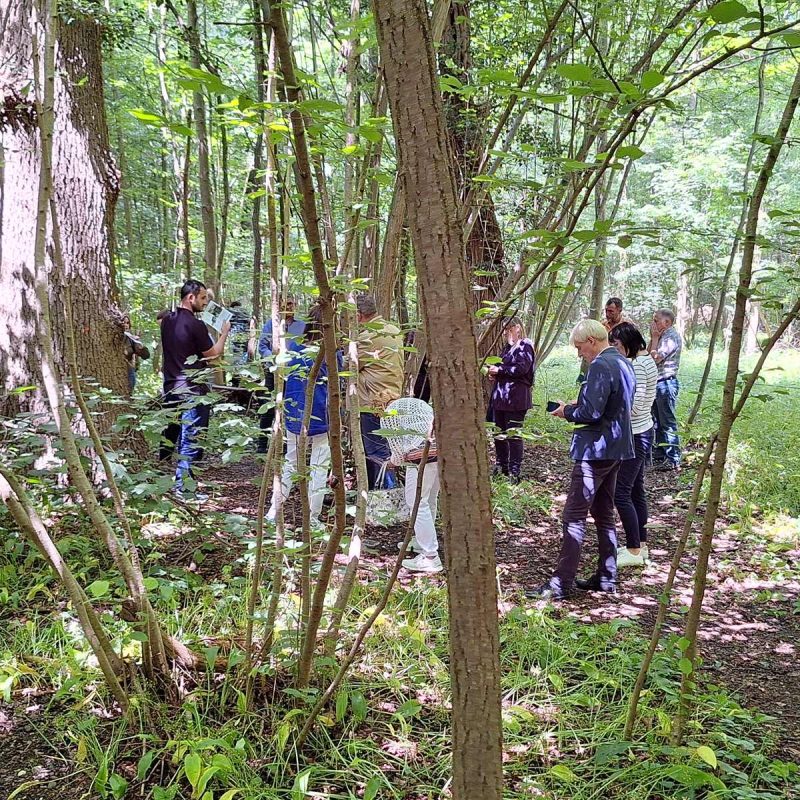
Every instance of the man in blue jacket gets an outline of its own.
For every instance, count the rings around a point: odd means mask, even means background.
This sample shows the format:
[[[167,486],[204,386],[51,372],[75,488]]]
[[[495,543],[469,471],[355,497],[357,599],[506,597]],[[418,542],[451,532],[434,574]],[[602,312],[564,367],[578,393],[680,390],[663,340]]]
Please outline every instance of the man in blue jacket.
[[[630,363],[613,347],[609,346],[607,331],[599,321],[585,319],[576,325],[569,339],[580,357],[591,363],[576,404],[561,404],[552,414],[575,424],[570,453],[575,462],[563,515],[563,540],[556,570],[548,583],[526,593],[527,597],[560,600],[569,598],[574,584],[580,589],[614,593],[616,589],[616,537],[614,495],[617,473],[621,461],[634,458],[634,444],[631,426],[631,410],[635,389],[635,376]],[[597,570],[589,580],[576,579],[582,545],[586,531],[586,519],[590,512],[597,528],[599,555]]]

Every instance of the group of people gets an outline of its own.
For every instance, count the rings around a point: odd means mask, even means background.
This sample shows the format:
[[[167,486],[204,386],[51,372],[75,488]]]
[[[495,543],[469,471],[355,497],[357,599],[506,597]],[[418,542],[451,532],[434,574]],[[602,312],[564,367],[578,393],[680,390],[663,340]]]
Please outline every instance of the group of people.
[[[648,561],[645,471],[653,458],[656,469],[678,469],[681,457],[675,412],[678,389],[677,375],[682,345],[671,310],[661,309],[653,315],[648,343],[636,325],[622,314],[622,300],[610,298],[602,322],[585,318],[575,326],[569,340],[588,367],[575,403],[553,402],[551,413],[575,425],[570,451],[574,464],[563,517],[563,541],[557,565],[549,582],[528,592],[530,597],[567,598],[575,588],[614,592],[618,567],[642,566]],[[404,398],[404,340],[400,327],[380,316],[371,295],[358,296],[357,383],[361,438],[366,458],[369,490],[394,489],[396,467],[406,467],[406,502],[413,506],[422,443],[433,435],[433,409],[421,399]],[[273,496],[266,520],[276,519],[278,501],[287,499],[298,470],[297,454],[307,398],[311,398],[307,432],[309,444],[308,486],[312,525],[320,529],[330,461],[327,381],[330,367],[323,361],[310,392],[308,382],[322,336],[321,308],[316,304],[301,318],[288,300],[277,332],[269,319],[262,328],[257,349],[266,366],[266,388],[274,388],[274,370],[280,365],[285,374],[284,403],[286,442],[280,497]],[[165,403],[182,407],[177,444],[176,495],[186,498],[186,483],[199,452],[198,435],[208,424],[209,406],[201,401],[210,388],[196,374],[224,352],[231,324],[224,323],[215,342],[197,316],[209,302],[207,288],[197,280],[184,283],[178,307],[161,319]],[[503,321],[503,350],[486,371],[491,386],[488,416],[494,427],[495,474],[514,482],[521,481],[524,449],[521,429],[531,404],[537,356],[519,318]],[[439,490],[438,465],[434,446],[424,470],[422,492],[411,547],[417,554],[402,563],[409,570],[431,574],[442,570],[435,524]],[[598,530],[599,556],[596,572],[585,581],[576,578],[587,518],[591,514]],[[262,415],[259,449],[265,451],[273,410]],[[615,516],[618,512],[626,537],[626,546],[617,548]],[[282,362],[272,359],[277,336],[282,343]],[[388,436],[385,429],[399,426],[403,435]],[[337,371],[343,367],[341,353],[337,353]],[[207,496],[193,491],[192,497],[203,501]]]
[[[569,452],[574,462],[562,519],[562,544],[555,569],[549,581],[526,592],[527,597],[560,600],[569,598],[574,589],[615,593],[618,567],[645,566],[649,556],[647,540],[648,505],[645,490],[645,471],[653,458],[656,470],[678,470],[681,458],[675,411],[679,388],[677,374],[683,341],[674,327],[675,316],[668,308],[655,311],[651,324],[649,344],[635,324],[622,315],[622,300],[613,297],[607,302],[605,319],[601,322],[584,318],[571,332],[570,342],[588,368],[575,403],[557,402],[551,413],[575,425]],[[594,573],[584,580],[576,577],[589,514],[594,520],[598,537],[598,562]],[[626,546],[617,548],[615,512],[619,515],[626,538]]]
[[[419,444],[432,434],[432,408],[421,400],[414,399],[415,413],[410,415],[402,403],[404,376],[404,337],[399,327],[379,316],[375,302],[369,294],[358,297],[357,382],[361,437],[366,457],[369,490],[394,489],[396,467],[407,467],[406,486],[413,504],[416,470],[420,468]],[[307,435],[309,444],[308,485],[312,527],[323,528],[322,514],[330,462],[328,399],[327,388],[329,365],[323,360],[310,393],[308,384],[322,335],[321,307],[314,304],[302,318],[296,315],[294,301],[287,300],[278,332],[269,319],[262,328],[256,348],[265,365],[265,388],[275,389],[275,369],[281,368],[285,379],[283,394],[286,434],[285,450],[281,481],[281,497],[273,496],[266,518],[273,523],[277,515],[278,501],[287,499],[298,470],[297,456],[307,397],[311,398]],[[211,387],[198,374],[224,352],[232,323],[224,322],[215,342],[198,316],[208,304],[208,289],[199,281],[191,280],[182,285],[177,309],[160,315],[165,407],[181,407],[176,446],[175,495],[184,500],[206,501],[208,495],[197,491],[192,468],[200,453],[199,436],[208,425],[210,406],[202,400]],[[435,523],[439,486],[435,454],[430,456],[423,478],[423,494],[417,516],[415,535],[410,547],[417,555],[402,562],[408,570],[431,573],[441,571]],[[266,453],[275,408],[268,408],[261,416],[258,450]],[[384,423],[403,418],[403,435],[387,438]],[[409,435],[408,425],[418,425],[417,436]],[[342,356],[337,351],[337,369],[342,369]],[[273,358],[274,350],[281,350],[277,359]]]

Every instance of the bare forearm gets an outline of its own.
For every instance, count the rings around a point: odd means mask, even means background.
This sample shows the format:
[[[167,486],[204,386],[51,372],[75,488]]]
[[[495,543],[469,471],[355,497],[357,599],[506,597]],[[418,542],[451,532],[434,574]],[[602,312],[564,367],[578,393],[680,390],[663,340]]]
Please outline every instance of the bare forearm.
[[[205,354],[205,358],[209,359],[209,360],[218,358],[224,353],[225,345],[228,335],[227,331],[221,334],[211,349]]]

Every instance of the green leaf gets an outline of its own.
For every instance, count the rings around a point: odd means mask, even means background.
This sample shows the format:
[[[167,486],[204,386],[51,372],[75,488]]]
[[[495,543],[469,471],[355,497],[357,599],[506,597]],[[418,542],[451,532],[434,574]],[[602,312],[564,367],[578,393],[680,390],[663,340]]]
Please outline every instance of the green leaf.
[[[779,38],[781,38],[786,46],[793,48],[800,47],[800,31],[796,30],[789,30],[780,34]]]
[[[192,787],[196,787],[200,777],[202,765],[200,756],[197,753],[191,752],[184,757],[184,771],[189,782]]]
[[[97,598],[105,596],[108,594],[110,587],[110,582],[106,580],[96,580],[87,587],[86,591],[93,597]]]
[[[353,692],[351,696],[351,706],[354,717],[358,721],[362,721],[366,718],[368,710],[367,704],[364,695],[360,692]]]
[[[549,770],[549,773],[561,781],[572,782],[577,779],[577,775],[567,767],[563,765],[556,765]]]
[[[718,764],[717,758],[714,750],[707,746],[699,746],[695,752],[700,759],[713,768],[716,769]]]
[[[619,237],[617,241],[617,245],[623,249],[627,248],[631,245],[633,240],[631,235],[625,234]]]
[[[421,702],[411,699],[406,701],[399,707],[395,713],[399,716],[406,718],[418,715],[422,708]]]
[[[233,800],[234,796],[241,791],[238,787],[227,791],[218,799],[221,800]]]
[[[311,767],[296,776],[291,794],[292,800],[304,800],[307,793],[308,785],[312,771]]]
[[[632,742],[622,741],[610,742],[599,744],[595,752],[594,761],[598,764],[605,764],[611,761],[618,756],[628,752],[632,745]]]
[[[347,691],[341,691],[337,694],[335,708],[335,717],[337,721],[342,721],[346,714],[349,701],[349,695]]]
[[[638,159],[645,155],[645,151],[635,145],[626,145],[617,149],[616,154],[617,158],[630,158],[634,160]]]
[[[692,661],[687,658],[681,658],[678,663],[678,667],[681,673],[685,675],[688,675],[692,673],[693,669]]]
[[[195,796],[201,796],[205,790],[208,783],[213,776],[219,771],[219,767],[215,766],[211,766],[204,770],[198,781],[195,791]]]
[[[375,800],[382,785],[383,785],[383,779],[379,776],[375,775],[367,782],[363,796],[364,800]]]
[[[646,92],[653,89],[662,83],[665,79],[663,74],[655,70],[648,70],[642,75],[641,82],[641,89]]]
[[[566,95],[560,94],[536,93],[535,99],[544,104],[557,104],[566,101]]]
[[[711,8],[708,13],[708,17],[719,23],[729,23],[746,16],[748,12],[747,7],[737,0],[723,0],[723,2],[718,3]]]
[[[586,65],[578,63],[566,64],[560,65],[556,68],[556,72],[565,79],[577,82],[584,82],[594,79],[594,74],[591,68]]]
[[[114,772],[109,779],[109,788],[111,789],[112,797],[116,800],[121,800],[124,796],[128,787],[128,781],[120,775]]]
[[[321,99],[315,99],[305,100],[298,103],[298,108],[305,113],[323,112],[332,113],[341,111],[343,106],[333,101],[319,98]]]
[[[137,780],[140,782],[144,781],[152,765],[152,763],[155,757],[155,751],[149,750],[139,759],[137,767]]]
[[[148,591],[152,591],[158,588],[159,583],[157,578],[152,577],[148,577],[143,580],[144,588]]]
[[[203,649],[203,653],[208,671],[213,671],[219,651],[219,646],[210,646]]]

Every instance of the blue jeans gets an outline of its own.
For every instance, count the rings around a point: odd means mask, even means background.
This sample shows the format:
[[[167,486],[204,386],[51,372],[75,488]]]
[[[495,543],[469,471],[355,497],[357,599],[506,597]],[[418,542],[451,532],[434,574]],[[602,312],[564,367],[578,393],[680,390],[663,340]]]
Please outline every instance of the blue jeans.
[[[657,381],[656,390],[656,395],[653,407],[653,416],[655,424],[655,445],[653,453],[655,461],[667,461],[677,466],[681,459],[681,452],[677,421],[675,412],[679,390],[679,384],[677,378],[673,377]]]
[[[360,413],[360,429],[365,452],[368,478],[368,488],[373,489],[377,488],[388,489],[395,487],[394,470],[390,467],[386,470],[382,486],[377,485],[381,467],[389,461],[391,453],[386,437],[375,435],[374,431],[380,430],[380,419],[377,414],[367,413]]]
[[[653,428],[634,436],[635,458],[622,461],[617,476],[614,500],[626,537],[626,547],[636,549],[647,540],[648,509],[644,486],[645,466],[649,460],[653,441]]]
[[[177,443],[178,460],[175,476],[175,488],[180,491],[187,476],[194,478],[191,468],[192,463],[200,458],[202,450],[198,443],[199,436],[208,427],[210,415],[210,406],[202,402],[183,411],[181,417],[180,432]]]
[[[556,592],[570,593],[579,567],[582,545],[585,537],[587,515],[591,514],[595,523],[598,539],[598,562],[595,575],[603,589],[614,587],[616,580],[616,554],[617,542],[614,509],[614,496],[616,479],[620,462],[616,460],[575,461],[562,519],[563,531],[562,545],[556,570],[550,582],[551,588]]]

